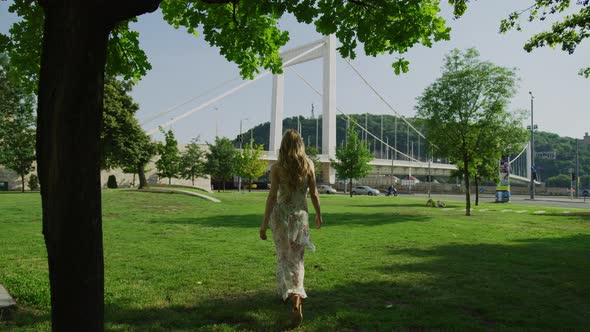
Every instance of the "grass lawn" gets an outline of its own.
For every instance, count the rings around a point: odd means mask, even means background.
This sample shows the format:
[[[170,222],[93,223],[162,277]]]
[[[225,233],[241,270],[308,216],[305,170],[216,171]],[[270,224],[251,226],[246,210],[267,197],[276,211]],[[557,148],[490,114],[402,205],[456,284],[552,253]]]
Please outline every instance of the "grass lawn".
[[[325,227],[311,232],[318,252],[306,254],[306,287],[309,297],[304,303],[304,322],[299,331],[338,331],[521,330],[535,331],[588,330],[590,323],[590,215],[570,209],[482,203],[466,218],[460,201],[448,201],[448,209],[426,208],[424,198],[324,196],[322,200]],[[126,190],[106,190],[103,194],[105,265],[105,304],[106,328],[110,331],[270,331],[287,329],[287,309],[276,296],[274,283],[275,255],[272,241],[259,241],[258,230],[264,209],[265,193],[212,193],[223,202],[215,203],[187,195],[142,193]],[[41,230],[40,194],[0,193],[0,281],[17,300],[18,309],[0,319],[0,330],[31,331],[49,331],[49,293],[46,256]],[[535,210],[545,210],[546,214],[534,214]]]

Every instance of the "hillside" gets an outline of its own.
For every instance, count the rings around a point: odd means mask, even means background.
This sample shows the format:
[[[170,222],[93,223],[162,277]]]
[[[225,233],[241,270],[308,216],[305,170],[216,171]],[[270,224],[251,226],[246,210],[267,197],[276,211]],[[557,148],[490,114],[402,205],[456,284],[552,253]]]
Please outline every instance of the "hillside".
[[[568,137],[562,137],[554,133],[540,131],[535,134],[535,140],[536,162],[539,175],[542,181],[554,186],[569,186],[570,172],[571,168],[575,168],[576,152],[576,139]],[[395,134],[396,117],[391,115],[376,115],[368,114],[367,119],[368,129],[380,138],[381,128],[381,118],[383,117],[384,140],[389,140],[390,145],[394,146],[395,136],[397,136],[397,149],[403,153],[411,155],[420,160],[426,160],[425,152],[429,151],[428,144],[411,129],[408,133],[408,127],[401,119],[397,118],[397,135]],[[322,144],[322,118],[306,118],[300,115],[299,120],[303,137],[307,145],[316,146],[316,125],[318,134],[317,141],[320,152]],[[579,172],[581,176],[581,186],[585,188],[590,187],[590,145],[584,144],[580,138],[578,147],[579,167]],[[246,141],[252,136],[255,143],[264,145],[264,149],[268,151],[270,122],[266,122],[256,126],[243,134]],[[343,143],[345,136],[346,120],[343,115],[337,115],[337,141],[339,145]],[[370,148],[379,157],[383,150],[383,158],[386,153],[386,147],[382,148],[380,143],[371,137],[369,141]],[[284,118],[283,129],[298,129],[298,117]],[[361,124],[365,124],[365,114],[356,114],[351,116]],[[407,120],[415,127],[422,130],[419,120],[411,118]],[[441,157],[435,155],[435,159]],[[238,142],[236,137],[234,142]]]

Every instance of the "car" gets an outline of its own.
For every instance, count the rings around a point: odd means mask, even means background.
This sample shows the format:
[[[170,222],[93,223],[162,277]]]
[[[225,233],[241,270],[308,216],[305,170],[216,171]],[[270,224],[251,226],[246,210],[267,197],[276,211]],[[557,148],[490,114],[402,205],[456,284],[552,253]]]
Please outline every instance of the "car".
[[[356,186],[352,188],[352,194],[355,195],[363,195],[365,194],[371,196],[380,194],[380,191],[376,189],[372,188],[368,186]]]
[[[336,194],[337,192],[332,186],[328,185],[319,185],[317,188],[318,192],[321,193],[332,194]]]

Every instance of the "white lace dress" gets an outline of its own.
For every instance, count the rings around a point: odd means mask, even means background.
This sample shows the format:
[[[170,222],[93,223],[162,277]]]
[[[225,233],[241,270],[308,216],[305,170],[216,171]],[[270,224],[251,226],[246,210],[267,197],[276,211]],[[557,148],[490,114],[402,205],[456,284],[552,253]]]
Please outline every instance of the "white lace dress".
[[[277,269],[276,273],[278,292],[284,301],[291,294],[299,294],[303,299],[307,297],[303,284],[304,276],[304,256],[305,246],[309,247],[312,252],[316,250],[312,242],[309,231],[309,221],[306,195],[308,187],[306,178],[303,182],[295,191],[288,190],[286,184],[281,183],[279,186],[279,192],[277,201],[271,213],[270,224],[277,253]]]

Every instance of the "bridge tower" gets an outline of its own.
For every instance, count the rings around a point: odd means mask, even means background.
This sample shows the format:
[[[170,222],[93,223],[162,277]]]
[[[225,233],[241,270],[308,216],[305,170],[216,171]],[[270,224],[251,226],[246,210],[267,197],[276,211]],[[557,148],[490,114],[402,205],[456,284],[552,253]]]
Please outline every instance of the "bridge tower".
[[[334,35],[329,35],[317,41],[295,48],[280,53],[284,64],[290,60],[299,57],[294,61],[290,61],[284,68],[297,64],[321,58],[323,58],[323,87],[322,148],[320,158],[322,162],[323,179],[325,183],[335,183],[335,170],[330,167],[329,159],[335,159],[336,149],[336,39]],[[282,124],[284,112],[284,74],[273,75],[269,148],[269,153],[278,156],[278,152],[283,132]]]

